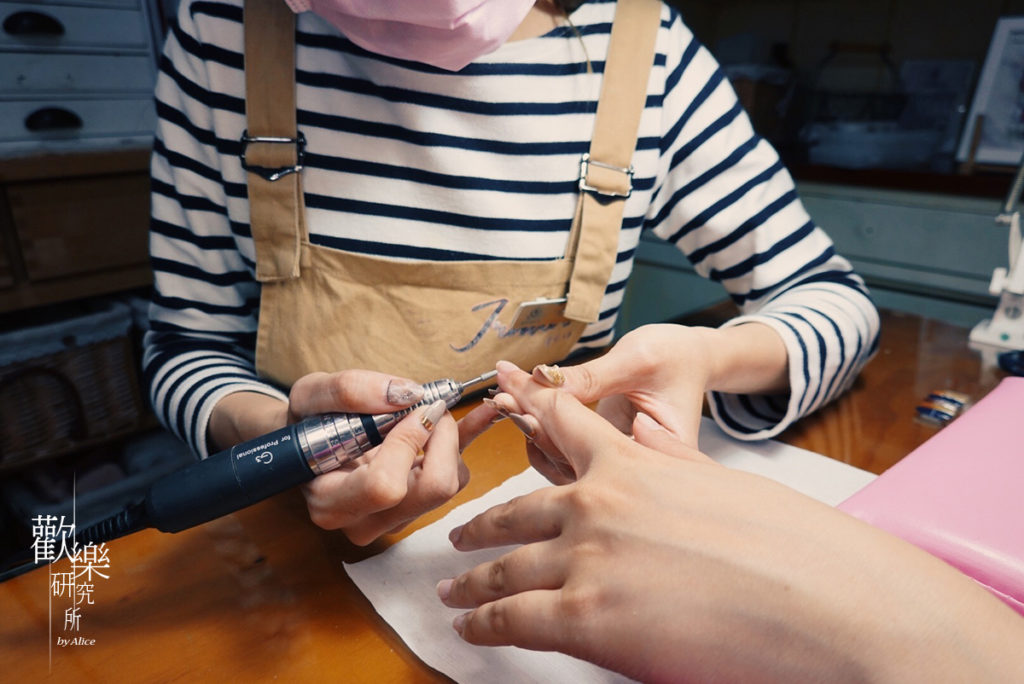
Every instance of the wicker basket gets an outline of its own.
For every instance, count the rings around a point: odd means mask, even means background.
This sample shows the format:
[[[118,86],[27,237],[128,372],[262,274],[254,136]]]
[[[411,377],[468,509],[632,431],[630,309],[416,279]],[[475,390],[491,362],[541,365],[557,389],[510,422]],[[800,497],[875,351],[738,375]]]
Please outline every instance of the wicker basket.
[[[144,412],[130,336],[131,312],[127,305],[110,302],[97,311],[47,324],[7,332],[0,335],[0,471],[13,469],[37,461],[67,454],[131,432],[140,425]]]

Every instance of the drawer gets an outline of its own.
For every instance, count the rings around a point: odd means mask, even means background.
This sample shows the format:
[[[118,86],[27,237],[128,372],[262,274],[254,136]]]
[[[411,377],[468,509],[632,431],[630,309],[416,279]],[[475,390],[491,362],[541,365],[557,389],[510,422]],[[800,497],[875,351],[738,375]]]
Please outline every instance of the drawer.
[[[896,285],[908,291],[940,291],[975,297],[987,297],[989,280],[994,267],[1007,263],[1007,228],[996,226],[994,219],[999,210],[999,201],[890,191],[873,191],[815,186],[805,183],[800,185],[802,198],[809,212],[834,240],[838,251],[849,259],[868,281]]]
[[[105,55],[17,52],[0,53],[0,95],[6,96],[33,95],[49,92],[80,94],[86,92],[133,92],[151,96],[155,83],[155,69],[152,59],[147,55]],[[116,80],[111,78],[111,74],[117,74]]]
[[[0,100],[0,145],[7,142],[60,141],[115,139],[124,136],[151,135],[155,127],[155,113],[151,96],[119,99],[84,99],[76,100],[61,98],[26,100]]]
[[[18,242],[29,280],[36,281],[145,264],[148,260],[149,179],[145,171],[125,174],[10,184],[6,190]]]
[[[68,0],[35,0],[34,4],[48,6],[65,6],[71,4],[82,6],[106,7],[111,8],[139,8],[141,0],[75,0],[71,2]]]
[[[0,2],[0,49],[44,49],[49,50],[90,48],[97,49],[135,49],[147,51],[149,46],[149,34],[145,17],[139,8],[127,9],[18,2]]]

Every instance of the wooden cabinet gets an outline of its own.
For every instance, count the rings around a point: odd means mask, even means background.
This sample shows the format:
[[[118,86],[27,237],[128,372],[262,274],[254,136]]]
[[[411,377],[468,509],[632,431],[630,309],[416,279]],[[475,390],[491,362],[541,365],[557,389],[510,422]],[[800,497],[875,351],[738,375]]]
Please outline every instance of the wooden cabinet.
[[[141,0],[35,0],[31,2],[0,1],[0,157],[72,151],[133,148],[150,144],[155,121],[152,93],[156,73],[155,46],[158,42],[154,34],[149,3]]]
[[[0,0],[0,313],[141,287],[151,282],[147,253],[149,151],[155,124],[153,94],[159,38],[153,20],[154,4],[147,0]]]
[[[50,459],[109,445],[115,440],[156,425],[139,389],[135,298],[125,296],[152,283],[148,251],[150,150],[156,118],[152,92],[156,73],[155,46],[161,40],[151,20],[152,0],[0,0],[0,387],[0,472],[38,464],[46,469]]]
[[[105,151],[6,159],[0,159],[0,313],[147,286],[151,281],[147,244],[149,212],[148,149]]]

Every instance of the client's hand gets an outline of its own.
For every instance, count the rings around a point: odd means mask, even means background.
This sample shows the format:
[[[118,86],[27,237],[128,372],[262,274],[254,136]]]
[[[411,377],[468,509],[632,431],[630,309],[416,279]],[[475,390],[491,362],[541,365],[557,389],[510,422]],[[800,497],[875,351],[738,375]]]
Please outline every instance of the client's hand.
[[[442,402],[435,406],[419,408],[401,421],[378,447],[343,467],[315,478],[302,487],[312,521],[325,529],[340,529],[356,544],[365,545],[385,533],[396,531],[422,514],[446,502],[468,483],[469,475],[459,453],[487,424],[456,425]],[[298,379],[291,389],[288,405],[267,396],[251,393],[236,393],[217,403],[209,432],[222,448],[316,414],[331,412],[386,413],[403,409],[422,399],[423,387],[409,380],[367,370],[347,370],[334,373],[313,373]]]
[[[470,643],[562,651],[645,681],[792,681],[1021,680],[1024,621],[957,571],[912,546],[770,480],[717,465],[641,413],[631,424],[635,442],[565,392],[541,387],[526,374],[505,369],[500,383],[535,424],[535,438],[564,454],[579,478],[574,484],[546,488],[486,511],[450,535],[460,551],[521,543],[519,548],[437,587],[446,606],[474,609],[455,618],[455,629]]]
[[[709,390],[737,393],[781,393],[788,389],[788,359],[783,341],[773,329],[759,322],[716,329],[669,324],[644,325],[626,334],[605,355],[575,366],[561,367],[541,365],[533,369],[533,379],[542,384],[563,389],[584,403],[597,402],[597,412],[624,433],[630,434],[634,417],[639,412],[647,414],[685,445],[696,448],[704,395]],[[531,442],[526,451],[531,464],[553,482],[561,485],[576,478],[564,455]],[[490,409],[508,413],[521,413],[513,397],[502,394],[495,397]]]

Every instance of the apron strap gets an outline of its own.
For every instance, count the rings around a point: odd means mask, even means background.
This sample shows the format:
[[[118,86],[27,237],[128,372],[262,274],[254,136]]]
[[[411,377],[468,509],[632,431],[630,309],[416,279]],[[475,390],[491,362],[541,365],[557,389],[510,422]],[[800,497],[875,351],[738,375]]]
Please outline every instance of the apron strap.
[[[256,252],[256,279],[261,282],[271,282],[299,277],[300,239],[305,233],[300,172],[305,141],[297,129],[295,95],[295,15],[282,0],[245,0],[243,13],[244,21],[246,96],[246,129],[240,141],[242,165],[246,169],[250,212],[250,224]]]
[[[626,199],[632,191],[632,160],[636,145],[640,118],[645,106],[662,5],[661,0],[618,0],[589,152],[581,161],[580,196],[570,240],[570,250],[575,240],[574,263],[564,314],[566,318],[590,323],[598,319],[601,303],[618,254],[618,238]]]
[[[618,252],[618,238],[625,202],[631,191],[632,165],[640,117],[643,112],[662,4],[660,0],[618,0],[589,153],[581,160],[580,197],[569,242],[574,261],[564,316],[572,320],[592,322],[598,319],[600,307]],[[243,165],[247,170],[251,230],[255,244],[258,282],[270,282],[299,277],[301,239],[305,233],[300,172],[305,141],[297,130],[295,98],[295,15],[282,0],[246,0],[244,14],[247,129],[240,140]]]

